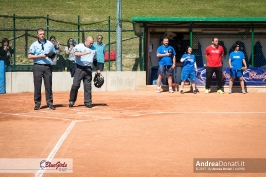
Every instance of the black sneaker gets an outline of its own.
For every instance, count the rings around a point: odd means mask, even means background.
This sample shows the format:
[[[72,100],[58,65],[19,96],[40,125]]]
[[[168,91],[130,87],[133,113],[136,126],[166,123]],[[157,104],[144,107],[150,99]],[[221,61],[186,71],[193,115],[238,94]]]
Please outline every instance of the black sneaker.
[[[84,105],[88,108],[92,108],[92,104],[86,104]]]
[[[184,94],[184,91],[182,90],[179,92],[182,94]]]
[[[50,104],[48,105],[48,109],[55,110],[55,109],[54,105]]]
[[[73,107],[74,103],[73,101],[69,101],[69,107]]]
[[[192,91],[194,92],[192,93],[197,94],[197,91],[195,90]]]
[[[35,110],[39,110],[40,108],[41,103],[36,103],[34,109]]]

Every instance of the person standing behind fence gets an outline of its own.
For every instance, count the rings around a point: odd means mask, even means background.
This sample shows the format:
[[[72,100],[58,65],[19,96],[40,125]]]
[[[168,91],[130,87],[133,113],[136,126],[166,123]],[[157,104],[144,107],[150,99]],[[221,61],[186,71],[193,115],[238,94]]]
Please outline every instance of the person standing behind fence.
[[[59,56],[61,51],[62,51],[60,46],[60,42],[58,40],[57,41],[55,36],[50,36],[49,40],[51,41],[49,42],[52,42],[54,46],[56,52],[56,56],[52,63],[52,65],[56,65],[57,63],[57,59]]]
[[[9,40],[7,38],[3,38],[1,44],[2,42],[2,46],[0,48],[0,60],[3,60],[5,64],[5,71],[7,72],[11,72],[12,70],[12,54],[14,53],[14,49],[12,48],[12,44],[9,45]]]
[[[33,69],[34,91],[34,99],[35,105],[34,110],[38,110],[40,109],[41,101],[41,93],[42,79],[44,80],[46,99],[46,101],[48,109],[55,110],[55,108],[53,104],[52,81],[52,69],[51,65],[52,61],[55,58],[51,58],[47,57],[52,53],[55,57],[55,52],[56,52],[53,44],[49,41],[45,39],[45,30],[41,28],[37,29],[37,34],[38,40],[32,43],[29,50],[28,54],[28,58],[32,60],[33,60],[34,64]]]
[[[61,46],[59,41],[55,39],[57,38],[54,36],[50,36],[50,38],[49,38],[52,43],[53,43],[56,53],[56,57],[57,57],[61,54],[59,53],[62,52]]]
[[[159,46],[156,53],[157,53],[157,56],[159,59],[158,77],[157,82],[157,88],[156,93],[160,93],[160,87],[161,81],[163,76],[166,75],[168,79],[169,91],[170,93],[174,93],[173,89],[172,88],[172,74],[174,67],[175,69],[176,56],[175,58],[176,53],[173,47],[168,45],[169,41],[169,39],[168,38],[164,38],[163,41],[163,45]]]
[[[210,87],[213,74],[214,73],[215,73],[217,82],[217,93],[221,94],[225,93],[221,90],[222,88],[222,58],[224,54],[224,50],[223,47],[218,44],[218,38],[213,38],[212,40],[212,44],[206,47],[208,48],[205,49],[206,65],[206,78],[205,93],[207,94],[211,92]]]
[[[180,61],[183,62],[184,62],[181,75],[181,88],[180,93],[183,94],[184,94],[184,90],[183,92],[184,87],[184,83],[188,78],[192,84],[193,92],[195,94],[197,93],[195,85],[196,74],[197,70],[196,58],[194,54],[192,54],[192,47],[188,46],[186,51],[187,53],[183,55]]]
[[[98,35],[97,38],[97,42],[94,42],[93,46],[96,48],[97,54],[97,59],[100,71],[103,71],[104,67],[104,57],[106,50],[106,45],[101,41],[103,41],[103,37],[102,35]],[[93,70],[96,71],[96,67],[94,65]]]
[[[76,42],[72,39],[74,38],[69,38],[67,42],[67,46],[65,48],[65,52],[67,59],[67,70],[70,71],[71,77],[74,77],[75,70],[76,68],[75,59],[74,48],[76,44]]]
[[[83,80],[84,90],[84,103],[87,108],[92,108],[91,84],[92,78],[92,65],[94,64],[97,68],[97,72],[100,73],[100,71],[97,64],[97,56],[96,49],[93,45],[94,39],[92,36],[88,36],[85,41],[84,43],[81,43],[75,46],[74,50],[75,54],[77,67],[74,76],[73,82],[70,93],[69,103],[69,107],[73,107],[74,103],[75,103],[77,98],[78,90],[80,88],[80,84],[81,80]]]
[[[229,58],[230,73],[229,90],[229,94],[233,93],[232,92],[232,88],[235,76],[236,77],[240,78],[239,79],[243,94],[246,94],[244,87],[244,83],[242,69],[242,63],[243,61],[244,67],[243,69],[246,70],[247,66],[245,59],[245,56],[243,52],[241,51],[239,51],[240,46],[237,42],[234,46],[234,51],[230,53]]]

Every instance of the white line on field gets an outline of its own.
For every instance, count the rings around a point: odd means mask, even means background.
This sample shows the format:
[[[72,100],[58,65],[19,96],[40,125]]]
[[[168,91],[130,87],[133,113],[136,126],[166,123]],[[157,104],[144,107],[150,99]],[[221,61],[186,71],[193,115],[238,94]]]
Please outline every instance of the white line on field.
[[[46,160],[51,162],[57,152],[64,141],[74,126],[76,122],[80,122],[78,121],[72,121],[68,128],[67,129],[56,144],[53,149],[50,153],[48,157],[47,156]],[[45,171],[45,170],[40,169],[35,175],[35,177],[42,177],[42,176]]]
[[[26,113],[8,113],[0,112],[0,116],[1,114],[6,115],[21,117],[27,118],[31,119],[29,118],[47,119],[62,120],[67,121],[71,121],[74,119],[66,118],[57,118],[56,116],[57,112],[53,117],[51,116],[39,116],[33,115]],[[90,122],[88,121],[99,120],[112,120],[115,118],[109,117],[93,116],[88,116],[90,115],[86,116],[91,118],[90,119],[84,120],[78,120],[76,121]],[[72,117],[75,117],[74,113],[73,115],[72,113]]]
[[[146,113],[134,114],[131,116],[138,116],[151,115],[170,114],[266,114],[266,112],[213,112],[209,111],[211,112],[156,112]]]

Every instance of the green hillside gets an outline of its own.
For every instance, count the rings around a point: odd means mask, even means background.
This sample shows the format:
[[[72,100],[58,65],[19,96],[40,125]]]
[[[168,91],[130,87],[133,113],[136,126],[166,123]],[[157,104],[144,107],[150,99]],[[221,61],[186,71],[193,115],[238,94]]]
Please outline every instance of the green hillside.
[[[263,0],[237,0],[233,1],[229,0],[220,0],[216,1],[202,0],[187,0],[183,1],[175,0],[122,0],[123,19],[130,20],[132,16],[158,16],[199,17],[260,17],[265,16],[265,6],[266,2]],[[12,15],[12,14],[23,15],[46,15],[48,14],[53,17],[58,17],[62,19],[76,19],[76,15],[80,15],[82,17],[82,21],[96,21],[106,19],[107,16],[116,17],[116,0],[55,0],[4,0],[0,0],[1,6],[1,14]]]

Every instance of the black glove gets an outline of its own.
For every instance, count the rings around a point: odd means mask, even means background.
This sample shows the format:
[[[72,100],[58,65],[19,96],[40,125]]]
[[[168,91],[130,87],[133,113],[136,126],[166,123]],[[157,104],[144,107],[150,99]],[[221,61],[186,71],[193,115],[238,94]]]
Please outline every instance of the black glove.
[[[52,52],[48,52],[50,53],[46,54],[47,57],[53,59],[55,58],[56,54],[57,53]]]

